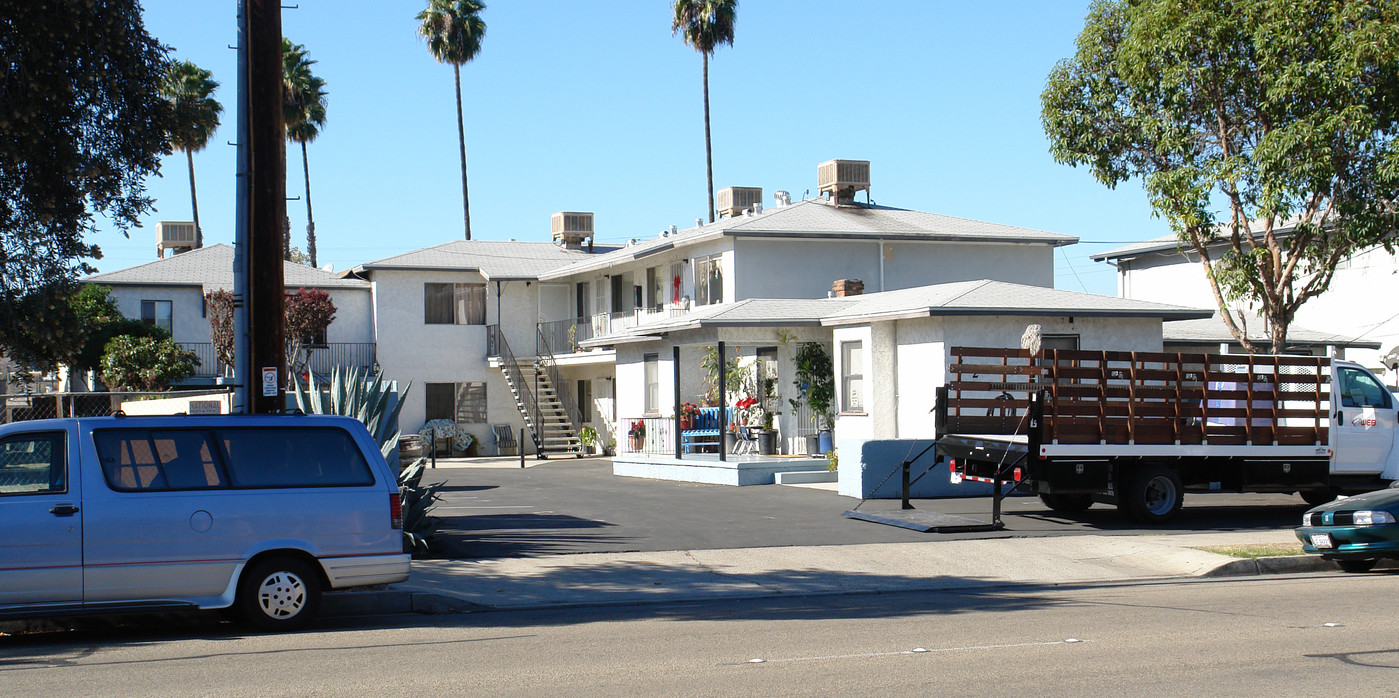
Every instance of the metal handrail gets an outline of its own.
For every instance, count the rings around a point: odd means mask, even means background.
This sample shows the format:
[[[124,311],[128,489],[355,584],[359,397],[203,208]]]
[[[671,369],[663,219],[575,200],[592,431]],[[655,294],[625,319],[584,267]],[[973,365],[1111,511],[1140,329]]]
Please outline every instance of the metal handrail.
[[[581,317],[562,320],[539,323],[538,328],[542,341],[537,342],[537,354],[549,353],[547,347],[558,346],[565,349],[565,353],[572,353],[580,350],[579,343],[590,339],[594,336],[592,319],[588,317]]]
[[[540,349],[537,364],[542,365],[554,388],[556,395],[563,406],[571,425],[574,430],[580,429],[583,421],[579,408],[570,391],[567,383],[561,379],[547,338],[544,333],[543,328],[538,327],[538,345]]]
[[[521,398],[524,405],[533,407],[534,417],[530,425],[531,437],[535,444],[536,452],[542,452],[543,438],[543,428],[541,410],[538,402],[519,368],[519,364],[508,344],[503,333],[498,331],[498,325],[495,340],[503,368],[507,373],[510,381],[522,393]]]

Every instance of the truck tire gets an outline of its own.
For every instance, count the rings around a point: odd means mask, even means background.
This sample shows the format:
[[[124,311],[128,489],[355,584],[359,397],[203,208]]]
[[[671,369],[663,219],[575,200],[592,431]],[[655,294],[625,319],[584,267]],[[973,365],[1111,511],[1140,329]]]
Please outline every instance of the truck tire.
[[[1090,494],[1057,494],[1043,493],[1039,495],[1042,502],[1050,509],[1057,512],[1072,513],[1080,513],[1090,508],[1094,502]]]
[[[1119,507],[1133,519],[1144,524],[1162,524],[1175,517],[1183,504],[1183,488],[1179,475],[1174,469],[1161,465],[1144,465],[1130,477],[1119,501]]]
[[[1304,490],[1299,493],[1304,502],[1311,506],[1318,506],[1333,501],[1337,496],[1336,492],[1329,490]]]

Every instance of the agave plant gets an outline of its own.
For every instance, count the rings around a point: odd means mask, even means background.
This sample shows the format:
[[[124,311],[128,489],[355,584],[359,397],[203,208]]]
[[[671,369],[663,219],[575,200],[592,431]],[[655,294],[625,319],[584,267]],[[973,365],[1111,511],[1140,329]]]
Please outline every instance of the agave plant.
[[[422,486],[421,480],[426,471],[426,459],[419,458],[400,473],[398,480],[402,504],[404,545],[407,551],[415,553],[426,552],[429,548],[428,538],[437,530],[440,523],[438,519],[430,514],[430,510],[434,507],[438,498],[438,493],[445,483],[441,482]]]
[[[399,437],[398,416],[411,387],[410,383],[391,407],[390,403],[397,384],[392,381],[384,381],[381,375],[355,368],[342,369],[336,366],[329,382],[323,389],[317,382],[314,373],[309,373],[305,385],[298,376],[295,381],[295,395],[299,409],[308,414],[330,414],[354,417],[363,423],[379,445],[384,456],[390,463],[398,463],[397,453]]]

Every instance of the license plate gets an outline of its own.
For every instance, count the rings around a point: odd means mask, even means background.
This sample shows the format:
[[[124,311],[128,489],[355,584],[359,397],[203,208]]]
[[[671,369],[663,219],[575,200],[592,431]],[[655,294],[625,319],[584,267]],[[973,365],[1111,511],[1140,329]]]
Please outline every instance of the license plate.
[[[1311,542],[1314,547],[1319,548],[1329,548],[1333,547],[1333,543],[1329,534],[1313,534],[1311,537]]]

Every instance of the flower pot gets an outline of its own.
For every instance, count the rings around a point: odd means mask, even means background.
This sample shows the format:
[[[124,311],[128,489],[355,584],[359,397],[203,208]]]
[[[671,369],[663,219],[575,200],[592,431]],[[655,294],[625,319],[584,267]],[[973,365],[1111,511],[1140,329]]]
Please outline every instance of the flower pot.
[[[776,452],[776,442],[777,432],[774,430],[762,430],[757,433],[757,444],[759,452],[764,455],[774,455]]]
[[[694,415],[682,415],[680,419],[680,427],[682,431],[694,429],[694,424],[695,420]]]
[[[814,434],[805,437],[806,447],[805,451],[807,455],[815,456],[821,454],[819,443],[819,436]]]
[[[737,444],[737,434],[731,431],[729,432],[725,432],[723,441],[725,452],[730,453],[734,452]]]
[[[644,444],[644,437],[639,435],[635,436],[629,436],[629,442],[630,450],[635,451],[639,451],[643,450]]]
[[[823,429],[818,434],[819,449],[822,454],[826,453],[832,450],[833,446],[833,435],[831,430]]]

